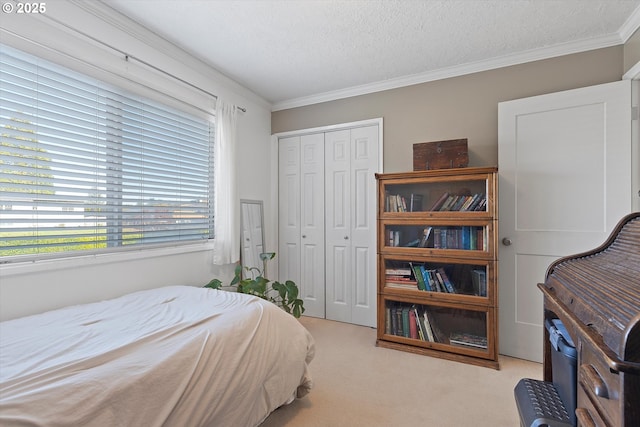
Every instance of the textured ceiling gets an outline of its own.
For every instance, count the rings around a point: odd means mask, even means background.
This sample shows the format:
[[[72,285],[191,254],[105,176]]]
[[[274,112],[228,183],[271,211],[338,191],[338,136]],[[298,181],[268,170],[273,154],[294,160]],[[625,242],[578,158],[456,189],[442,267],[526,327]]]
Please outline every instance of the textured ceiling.
[[[103,0],[110,6],[194,55],[273,104],[275,109],[311,103],[505,65],[623,43],[640,25],[640,0],[495,0],[297,0]]]

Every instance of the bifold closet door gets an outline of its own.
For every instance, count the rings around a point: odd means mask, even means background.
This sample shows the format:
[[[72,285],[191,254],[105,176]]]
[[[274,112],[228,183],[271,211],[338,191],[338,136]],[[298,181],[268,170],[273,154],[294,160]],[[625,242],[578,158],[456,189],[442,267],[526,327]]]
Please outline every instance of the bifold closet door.
[[[325,208],[326,318],[356,324],[375,327],[376,317],[376,188],[375,175],[379,164],[378,125],[325,133]]]
[[[325,318],[325,257],[324,243],[325,239],[324,222],[324,133],[283,138],[279,142],[279,280],[294,280],[300,289],[300,296],[304,301],[306,316]]]

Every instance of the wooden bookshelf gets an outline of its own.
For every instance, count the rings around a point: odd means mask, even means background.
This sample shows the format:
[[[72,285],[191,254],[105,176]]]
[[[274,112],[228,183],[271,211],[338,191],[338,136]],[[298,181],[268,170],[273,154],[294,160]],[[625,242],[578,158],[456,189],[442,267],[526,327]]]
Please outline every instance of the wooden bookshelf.
[[[497,168],[460,168],[401,173],[377,174],[378,188],[378,294],[377,346],[385,347],[498,369],[497,204]]]

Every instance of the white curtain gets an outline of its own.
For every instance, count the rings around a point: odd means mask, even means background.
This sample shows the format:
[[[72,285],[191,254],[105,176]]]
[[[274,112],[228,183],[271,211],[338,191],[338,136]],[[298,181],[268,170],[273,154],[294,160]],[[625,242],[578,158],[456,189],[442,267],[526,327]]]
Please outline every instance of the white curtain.
[[[231,264],[240,260],[240,230],[238,213],[239,209],[239,200],[237,194],[236,126],[237,118],[237,108],[233,105],[228,104],[218,98],[216,104],[216,132],[214,146],[214,155],[215,193],[214,202],[215,222],[214,251],[213,262],[217,265]]]

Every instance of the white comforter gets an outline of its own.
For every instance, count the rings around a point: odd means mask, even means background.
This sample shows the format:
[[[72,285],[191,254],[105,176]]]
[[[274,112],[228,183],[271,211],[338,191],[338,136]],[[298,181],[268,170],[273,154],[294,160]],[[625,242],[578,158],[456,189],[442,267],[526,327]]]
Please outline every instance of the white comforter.
[[[314,356],[314,341],[310,334],[295,318],[268,302],[242,294],[195,287],[173,286],[135,293],[107,301],[62,309],[0,323],[0,426],[180,426],[229,426],[234,427],[258,425],[276,408],[306,394],[312,385],[307,365]]]

